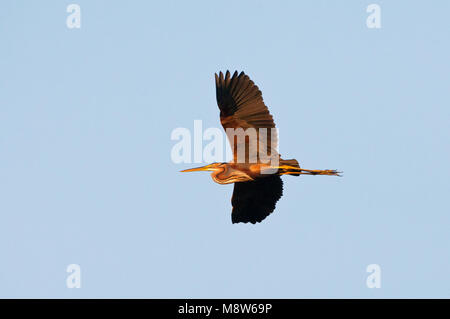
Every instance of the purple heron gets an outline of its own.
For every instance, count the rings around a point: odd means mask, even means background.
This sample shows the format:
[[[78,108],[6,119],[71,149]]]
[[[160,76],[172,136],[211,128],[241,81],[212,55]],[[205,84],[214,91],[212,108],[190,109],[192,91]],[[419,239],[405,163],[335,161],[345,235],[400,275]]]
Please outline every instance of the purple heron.
[[[310,170],[301,168],[295,159],[285,160],[281,158],[277,151],[278,139],[273,118],[264,104],[261,91],[244,72],[231,74],[228,70],[225,75],[221,72],[215,75],[217,104],[220,110],[220,121],[226,132],[233,151],[233,160],[229,162],[213,163],[202,167],[183,170],[182,172],[205,171],[211,171],[212,180],[220,184],[227,184],[234,183],[234,189],[231,201],[232,205],[232,223],[255,223],[260,222],[273,212],[277,201],[281,198],[283,190],[283,183],[280,176],[285,175],[297,176],[302,175],[330,175],[339,176],[339,172],[335,170]],[[241,129],[245,132],[250,129],[255,130],[255,135],[242,138],[227,133],[231,130]],[[238,161],[238,150],[245,150],[245,156]],[[262,153],[277,161],[263,161]],[[249,155],[255,150],[258,155],[251,160]],[[270,137],[267,135],[267,129],[271,131]],[[262,128],[266,130],[265,134],[261,134]]]

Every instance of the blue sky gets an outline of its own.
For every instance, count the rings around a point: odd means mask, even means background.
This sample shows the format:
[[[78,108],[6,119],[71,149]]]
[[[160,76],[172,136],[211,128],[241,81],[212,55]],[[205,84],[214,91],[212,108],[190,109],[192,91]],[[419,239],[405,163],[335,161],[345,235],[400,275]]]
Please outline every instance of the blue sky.
[[[9,1],[0,2],[0,225],[0,297],[82,298],[105,297],[162,298],[166,297],[333,298],[450,297],[450,205],[448,199],[450,171],[450,59],[448,1],[284,1],[190,1]],[[280,130],[280,153],[286,158],[296,158],[306,168],[336,168],[345,172],[342,178],[319,176],[286,177],[284,194],[275,212],[259,225],[230,224],[232,185],[216,185],[207,174],[180,174],[181,169],[199,165],[176,164],[171,161],[171,133],[177,126],[192,129],[194,120],[202,120],[204,128],[220,126],[215,98],[214,73],[226,69],[244,71],[258,84]],[[66,7],[72,2],[81,6],[81,29],[66,28]],[[381,6],[381,29],[368,29],[366,7],[373,2]],[[367,264],[381,266],[381,289],[371,289],[366,286]],[[80,264],[82,288],[66,288],[67,265]]]

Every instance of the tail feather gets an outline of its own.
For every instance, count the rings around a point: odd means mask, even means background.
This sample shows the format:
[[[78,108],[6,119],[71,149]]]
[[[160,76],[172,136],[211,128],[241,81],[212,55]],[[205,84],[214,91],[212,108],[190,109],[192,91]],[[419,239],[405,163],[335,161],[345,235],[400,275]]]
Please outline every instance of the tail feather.
[[[299,176],[300,174],[301,173],[297,173],[300,168],[300,166],[297,160],[295,159],[284,160],[282,159],[280,163],[283,166],[290,166],[293,168],[286,168],[282,169],[282,173],[287,174],[294,176]]]

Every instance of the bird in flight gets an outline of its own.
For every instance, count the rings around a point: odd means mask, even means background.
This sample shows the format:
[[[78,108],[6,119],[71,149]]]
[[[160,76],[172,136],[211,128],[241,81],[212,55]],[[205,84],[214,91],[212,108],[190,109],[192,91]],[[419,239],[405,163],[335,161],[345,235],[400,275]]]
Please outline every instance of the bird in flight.
[[[213,163],[202,167],[187,169],[181,172],[206,171],[212,171],[211,176],[216,183],[223,184],[234,183],[234,189],[231,201],[233,207],[231,215],[232,223],[259,223],[274,211],[276,203],[282,196],[283,190],[283,183],[280,176],[285,175],[297,176],[304,175],[329,175],[340,176],[338,170],[312,170],[300,168],[298,161],[294,159],[285,160],[280,157],[277,150],[278,138],[273,118],[263,101],[262,93],[254,83],[244,72],[231,74],[228,70],[225,75],[221,72],[215,76],[217,102],[220,112],[220,121],[227,134],[233,153],[233,161],[227,162]]]

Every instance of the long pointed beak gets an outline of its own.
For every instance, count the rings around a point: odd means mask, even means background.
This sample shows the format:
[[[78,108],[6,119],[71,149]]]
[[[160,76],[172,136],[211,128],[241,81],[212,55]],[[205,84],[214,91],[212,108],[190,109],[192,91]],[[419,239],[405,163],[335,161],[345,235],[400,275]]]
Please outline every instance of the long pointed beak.
[[[201,167],[188,169],[180,171],[181,172],[186,172],[203,171],[214,171],[215,169],[211,164],[209,165],[203,166]]]

